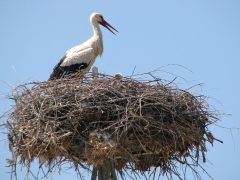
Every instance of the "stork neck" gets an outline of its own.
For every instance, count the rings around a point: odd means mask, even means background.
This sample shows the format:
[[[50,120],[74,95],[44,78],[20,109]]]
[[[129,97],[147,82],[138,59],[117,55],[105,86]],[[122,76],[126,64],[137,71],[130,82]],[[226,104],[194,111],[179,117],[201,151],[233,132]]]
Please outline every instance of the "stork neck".
[[[98,36],[102,37],[102,33],[99,25],[97,22],[93,22],[95,23],[92,23],[93,30],[94,32],[94,36]]]
[[[93,37],[90,39],[92,39],[91,42],[93,48],[96,56],[100,55],[101,57],[103,50],[103,44],[102,37],[102,33],[100,29],[100,27],[98,23],[94,21],[94,22],[91,21],[94,33]]]

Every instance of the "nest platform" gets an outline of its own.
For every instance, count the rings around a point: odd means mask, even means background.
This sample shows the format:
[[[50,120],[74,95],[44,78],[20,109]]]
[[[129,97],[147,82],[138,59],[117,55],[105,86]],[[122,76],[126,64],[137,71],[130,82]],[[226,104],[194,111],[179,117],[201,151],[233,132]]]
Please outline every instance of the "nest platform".
[[[13,152],[15,159],[19,159],[18,163],[30,165],[34,159],[40,159],[41,164],[52,162],[57,165],[67,162],[73,163],[75,167],[87,167],[84,165],[92,165],[96,167],[107,161],[111,161],[113,168],[118,171],[130,170],[143,173],[152,168],[160,168],[161,175],[168,173],[180,177],[176,164],[186,165],[196,173],[195,166],[199,165],[199,160],[205,162],[206,144],[208,132],[208,125],[214,123],[218,118],[209,108],[205,96],[194,95],[185,90],[180,89],[172,83],[164,84],[157,79],[146,81],[124,77],[120,79],[102,74],[98,79],[92,79],[90,73],[83,79],[75,78],[67,78],[44,82],[34,82],[21,85],[15,88],[11,97],[15,102],[13,109],[8,118],[7,124],[10,148]]]

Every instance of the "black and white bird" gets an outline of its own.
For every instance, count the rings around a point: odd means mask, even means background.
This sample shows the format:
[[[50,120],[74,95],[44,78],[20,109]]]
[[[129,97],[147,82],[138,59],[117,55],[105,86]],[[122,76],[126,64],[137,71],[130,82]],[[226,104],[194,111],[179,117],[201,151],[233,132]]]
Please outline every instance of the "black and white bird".
[[[68,50],[66,54],[54,68],[52,73],[50,76],[49,80],[52,80],[62,78],[67,75],[81,71],[83,75],[84,74],[88,72],[98,56],[101,56],[103,52],[103,44],[102,33],[100,29],[99,24],[103,26],[113,33],[114,35],[115,33],[109,28],[111,28],[117,32],[119,32],[117,30],[104,20],[103,16],[99,13],[93,13],[90,17],[90,21],[92,25],[94,34],[92,35],[94,36],[82,44],[74,47]]]

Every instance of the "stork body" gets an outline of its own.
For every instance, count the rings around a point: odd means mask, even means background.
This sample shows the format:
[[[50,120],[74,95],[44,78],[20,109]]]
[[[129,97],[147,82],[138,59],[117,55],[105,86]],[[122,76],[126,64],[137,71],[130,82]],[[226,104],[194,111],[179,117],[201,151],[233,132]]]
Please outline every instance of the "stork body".
[[[83,75],[84,74],[88,72],[98,56],[101,56],[103,52],[103,44],[102,33],[100,29],[99,24],[100,24],[105,27],[113,33],[116,34],[109,28],[111,28],[118,32],[118,31],[105,21],[102,15],[98,13],[93,13],[90,17],[90,21],[92,25],[94,34],[92,35],[94,36],[82,44],[74,47],[67,51],[66,55],[65,55],[55,67],[49,79],[50,80],[62,78],[66,75],[74,73],[81,71]]]

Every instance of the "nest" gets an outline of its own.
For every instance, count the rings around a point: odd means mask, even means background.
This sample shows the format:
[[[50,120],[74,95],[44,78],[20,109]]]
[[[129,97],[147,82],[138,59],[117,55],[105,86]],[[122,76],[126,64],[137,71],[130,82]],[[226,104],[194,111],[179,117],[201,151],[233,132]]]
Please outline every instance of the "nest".
[[[120,79],[111,76],[103,75],[97,79],[92,79],[90,74],[80,81],[78,77],[61,79],[44,82],[35,82],[18,86],[10,97],[16,102],[8,118],[7,124],[9,144],[15,159],[19,159],[20,164],[30,164],[34,159],[39,158],[41,164],[55,161],[55,165],[71,162],[76,166],[87,167],[83,164],[98,166],[109,160],[113,163],[114,168],[119,171],[130,169],[134,172],[145,172],[152,167],[160,168],[161,176],[165,173],[176,175],[181,178],[175,164],[179,163],[188,166],[196,173],[195,166],[199,165],[199,159],[205,162],[206,142],[209,133],[208,126],[218,120],[217,115],[210,112],[204,96],[196,96],[184,90],[180,89],[172,83],[164,84],[158,79],[147,81],[124,77]]]

